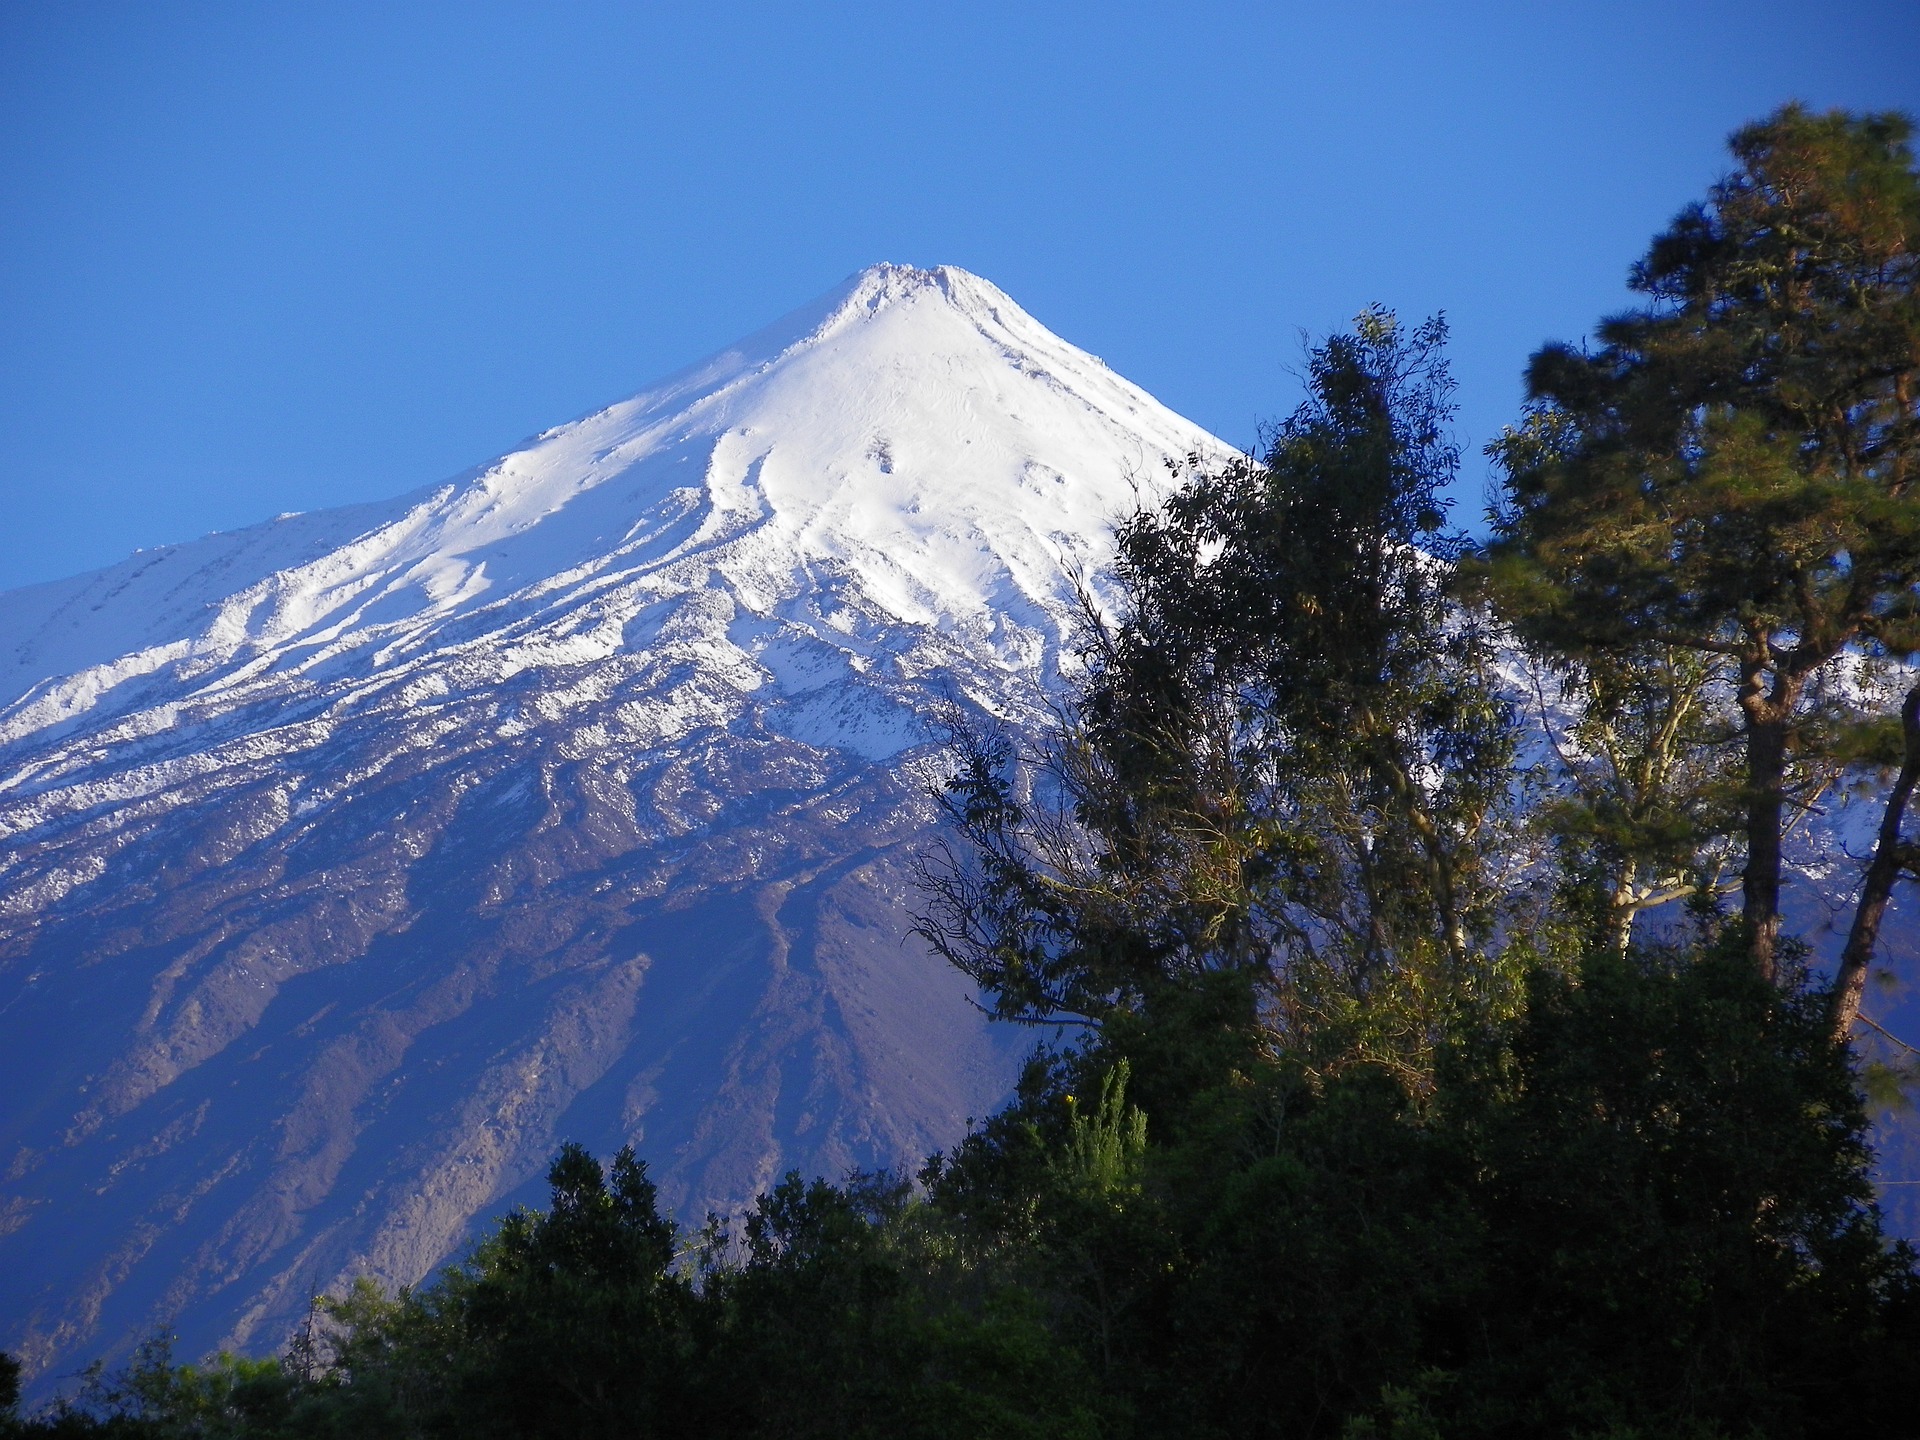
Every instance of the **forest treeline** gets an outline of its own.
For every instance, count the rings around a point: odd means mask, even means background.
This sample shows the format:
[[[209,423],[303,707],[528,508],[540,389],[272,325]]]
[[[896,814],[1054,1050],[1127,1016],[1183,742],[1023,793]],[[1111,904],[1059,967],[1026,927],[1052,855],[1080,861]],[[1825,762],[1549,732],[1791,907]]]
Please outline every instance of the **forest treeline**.
[[[1696,1437],[1920,1436],[1920,1268],[1884,1231],[1869,1177],[1865,1093],[1910,1078],[1852,1041],[1896,888],[1920,871],[1908,804],[1920,772],[1920,297],[1920,194],[1906,118],[1787,108],[1735,134],[1729,173],[1657,238],[1630,274],[1640,305],[1531,360],[1526,415],[1489,449],[1500,481],[1486,540],[1471,540],[1448,519],[1458,464],[1442,321],[1411,327],[1378,308],[1309,351],[1306,402],[1239,462],[1186,467],[1167,502],[1123,524],[1113,592],[1086,600],[1074,689],[1041,753],[955,714],[945,843],[924,860],[922,933],[1006,1019],[1043,1028],[1013,1100],[916,1174],[783,1181],[740,1218],[687,1233],[663,1217],[641,1160],[561,1151],[547,1209],[511,1214],[465,1258],[415,1290],[325,1298],[283,1356],[180,1365],[162,1336],[8,1434],[185,1437]],[[1816,973],[1781,912],[1782,868],[1792,827],[1842,786],[1883,807],[1835,975]]]

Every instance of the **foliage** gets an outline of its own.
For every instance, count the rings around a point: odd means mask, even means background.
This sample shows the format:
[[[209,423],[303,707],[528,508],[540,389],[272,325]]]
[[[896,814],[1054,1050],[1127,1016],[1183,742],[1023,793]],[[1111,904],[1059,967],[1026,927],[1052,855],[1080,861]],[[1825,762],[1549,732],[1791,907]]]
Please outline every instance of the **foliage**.
[[[1552,838],[1562,880],[1558,900],[1561,921],[1588,943],[1628,950],[1638,915],[1683,901],[1707,913],[1717,908],[1731,851],[1728,835],[1737,827],[1739,782],[1728,761],[1738,722],[1730,717],[1731,695],[1714,668],[1691,650],[1658,645],[1620,652],[1598,651],[1578,658],[1536,654],[1533,664],[1540,722],[1563,783],[1534,807],[1534,823]],[[1554,695],[1550,703],[1540,672],[1551,678]]]
[[[1162,508],[1135,515],[1118,533],[1122,612],[1108,618],[1089,601],[1080,650],[1086,673],[1036,781],[1005,737],[959,730],[947,811],[961,842],[928,867],[927,939],[986,988],[1004,1017],[1042,1023],[1066,1018],[1107,1023],[1205,989],[1216,1000],[1233,990],[1200,977],[1240,976],[1239,994],[1283,1043],[1333,1042],[1328,1064],[1358,1053],[1424,1075],[1451,1002],[1487,1000],[1500,912],[1502,843],[1511,837],[1514,717],[1497,684],[1493,639],[1476,613],[1449,600],[1450,577],[1465,543],[1443,527],[1457,455],[1445,432],[1452,396],[1438,318],[1410,332],[1377,307],[1308,355],[1309,400],[1273,434],[1264,458],[1192,471]]]
[[[1866,1171],[1863,1116],[1845,1054],[1828,1039],[1822,994],[1797,975],[1785,987],[1770,986],[1724,946],[1708,953],[1593,957],[1576,976],[1537,974],[1525,1022],[1493,1072],[1460,1090],[1452,1122],[1468,1145],[1476,1204],[1487,1230],[1488,1285],[1498,1301],[1483,1352],[1465,1362],[1454,1402],[1483,1430],[1683,1433],[1691,1426],[1731,1434],[1901,1433],[1914,1385],[1899,1346],[1912,1343],[1916,1292],[1912,1252],[1883,1243]]]
[[[1920,510],[1911,489],[1920,469],[1920,190],[1903,115],[1814,115],[1792,104],[1731,138],[1736,168],[1654,242],[1631,276],[1650,304],[1604,321],[1594,352],[1551,344],[1532,357],[1528,421],[1491,448],[1506,475],[1491,569],[1502,611],[1538,645],[1577,658],[1688,649],[1720,666],[1742,721],[1743,914],[1755,963],[1771,968],[1779,925],[1780,841],[1786,815],[1824,782],[1834,740],[1821,729],[1852,720],[1853,687],[1834,684],[1842,660],[1920,650]]]

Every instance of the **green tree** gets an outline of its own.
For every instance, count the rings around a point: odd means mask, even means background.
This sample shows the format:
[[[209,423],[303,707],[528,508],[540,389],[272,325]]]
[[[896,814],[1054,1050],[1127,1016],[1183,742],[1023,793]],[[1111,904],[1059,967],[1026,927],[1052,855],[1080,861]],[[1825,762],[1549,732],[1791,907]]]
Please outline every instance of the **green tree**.
[[[1824,1435],[1912,1433],[1915,1374],[1898,1356],[1917,1339],[1913,1253],[1884,1241],[1869,1176],[1865,1118],[1845,1053],[1830,1042],[1823,996],[1787,954],[1779,984],[1761,978],[1743,952],[1722,947],[1702,952],[1594,955],[1574,974],[1536,973],[1523,1019],[1496,1055],[1449,1086],[1441,1129],[1460,1156],[1462,1182],[1486,1228],[1485,1291],[1478,1306],[1486,1344],[1455,1351],[1454,1409],[1465,1432]]]
[[[961,842],[930,867],[926,937],[991,992],[1003,1017],[1097,1021],[1201,992],[1241,998],[1243,1024],[1320,1038],[1424,1071],[1450,999],[1466,996],[1489,958],[1502,893],[1498,863],[1511,814],[1512,717],[1496,686],[1488,630],[1448,593],[1462,541],[1446,529],[1444,492],[1458,464],[1446,427],[1453,410],[1440,320],[1410,331],[1376,308],[1308,355],[1309,398],[1272,436],[1264,458],[1190,472],[1161,509],[1139,513],[1119,531],[1120,614],[1109,622],[1090,601],[1081,650],[1087,673],[1041,775],[1029,788],[1007,739],[961,733],[947,808]]]
[[[1752,960],[1771,974],[1779,937],[1783,823],[1807,766],[1831,751],[1822,726],[1847,719],[1844,687],[1822,685],[1847,656],[1911,655],[1918,646],[1915,584],[1920,581],[1920,507],[1911,491],[1920,461],[1920,188],[1902,115],[1814,115],[1792,104],[1731,137],[1735,169],[1655,240],[1630,281],[1651,303],[1604,321],[1593,352],[1550,344],[1531,360],[1528,423],[1492,447],[1506,477],[1492,550],[1497,588],[1506,612],[1533,640],[1572,657],[1664,646],[1695,651],[1724,666],[1741,716],[1744,757],[1742,911]]]
[[[568,1144],[549,1166],[550,1207],[513,1212],[463,1260],[420,1289],[389,1296],[369,1279],[321,1305],[325,1322],[304,1348],[277,1367],[296,1390],[284,1434],[301,1437],[334,1435],[539,1437],[695,1433],[709,1422],[700,1308],[690,1279],[678,1269],[678,1231],[658,1212],[656,1192],[643,1163],[625,1148],[605,1167],[579,1145]]]
[[[1538,802],[1534,819],[1556,844],[1562,876],[1559,919],[1591,944],[1603,944],[1622,954],[1632,943],[1637,916],[1680,900],[1712,905],[1721,890],[1739,788],[1727,773],[1730,698],[1714,667],[1693,651],[1658,645],[1645,650],[1591,653],[1577,660],[1549,653],[1532,655],[1542,730],[1557,762],[1560,789]],[[1543,669],[1554,681],[1551,701],[1538,681]]]
[[[673,1267],[678,1243],[675,1227],[658,1213],[656,1189],[631,1149],[623,1149],[606,1169],[578,1145],[567,1145],[550,1167],[551,1206],[545,1211],[511,1214],[450,1283],[446,1298],[456,1303],[466,1363],[461,1389],[463,1433],[519,1436],[611,1436],[683,1430],[697,1421],[700,1403],[694,1374],[693,1297],[689,1279]]]
[[[856,1175],[840,1186],[791,1174],[758,1201],[745,1223],[745,1255],[737,1266],[710,1277],[706,1298],[723,1310],[726,1324],[713,1360],[732,1380],[740,1403],[728,1433],[788,1437],[901,1437],[905,1440],[1053,1440],[1098,1435],[1099,1400],[1075,1351],[1059,1342],[1031,1294],[987,1253],[967,1246],[903,1180],[884,1174]]]

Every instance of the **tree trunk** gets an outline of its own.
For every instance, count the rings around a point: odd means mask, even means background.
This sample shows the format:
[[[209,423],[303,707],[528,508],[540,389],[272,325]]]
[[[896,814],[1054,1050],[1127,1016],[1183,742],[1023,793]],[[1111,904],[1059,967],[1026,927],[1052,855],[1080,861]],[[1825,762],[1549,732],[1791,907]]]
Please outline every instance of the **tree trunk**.
[[[1607,926],[1607,942],[1611,952],[1624,957],[1629,951],[1638,908],[1634,902],[1631,879],[1623,879],[1610,896]]]
[[[1920,681],[1907,694],[1901,713],[1904,740],[1903,763],[1887,799],[1873,858],[1869,865],[1835,980],[1830,1009],[1835,1040],[1844,1043],[1857,1016],[1880,926],[1896,880],[1912,859],[1912,848],[1903,840],[1902,824],[1920,775]]]
[[[1780,921],[1779,906],[1787,735],[1787,719],[1792,707],[1780,707],[1764,697],[1754,706],[1743,705],[1747,712],[1748,770],[1746,825],[1747,854],[1743,880],[1743,917],[1747,926],[1750,954],[1758,970],[1771,981],[1776,978],[1776,947]]]

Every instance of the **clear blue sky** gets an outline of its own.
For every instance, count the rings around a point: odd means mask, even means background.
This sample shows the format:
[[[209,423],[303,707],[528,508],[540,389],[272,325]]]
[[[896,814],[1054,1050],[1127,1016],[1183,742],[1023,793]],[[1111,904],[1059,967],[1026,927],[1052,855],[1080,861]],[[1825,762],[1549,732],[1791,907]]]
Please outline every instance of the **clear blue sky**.
[[[389,496],[453,473],[718,348],[878,259],[959,264],[992,278],[1052,328],[1237,444],[1291,405],[1300,330],[1326,331],[1370,301],[1451,317],[1473,511],[1483,471],[1473,451],[1513,415],[1525,356],[1546,337],[1575,338],[1625,300],[1624,271],[1652,233],[1721,171],[1725,133],[1792,96],[1817,106],[1920,109],[1920,0],[1650,3],[757,5],[725,4],[95,3],[0,0],[0,587],[54,577],[272,513]]]

